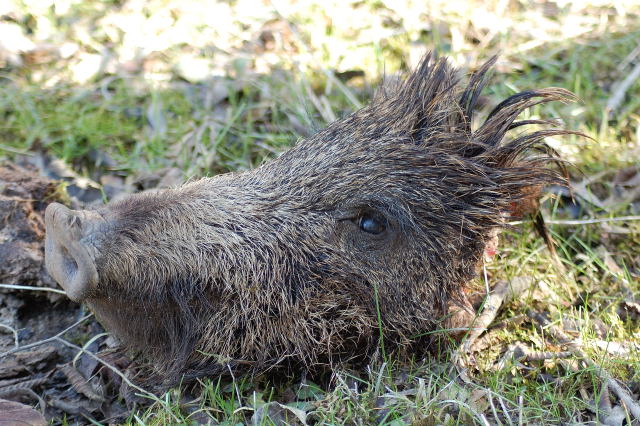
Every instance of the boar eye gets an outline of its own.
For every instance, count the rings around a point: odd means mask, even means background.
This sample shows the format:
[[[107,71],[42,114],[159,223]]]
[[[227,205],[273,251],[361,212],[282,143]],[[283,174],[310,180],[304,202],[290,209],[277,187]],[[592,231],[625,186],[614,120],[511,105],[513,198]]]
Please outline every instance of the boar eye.
[[[386,230],[387,226],[387,221],[384,217],[377,215],[368,214],[364,214],[359,218],[358,225],[361,230],[370,234],[377,235],[381,234]]]

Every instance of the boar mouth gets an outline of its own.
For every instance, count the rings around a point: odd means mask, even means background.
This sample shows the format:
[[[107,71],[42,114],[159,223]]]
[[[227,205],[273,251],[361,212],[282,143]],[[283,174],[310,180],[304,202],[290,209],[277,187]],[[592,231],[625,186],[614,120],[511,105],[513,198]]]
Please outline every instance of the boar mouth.
[[[66,292],[69,298],[77,302],[83,301],[97,288],[98,276],[95,260],[95,248],[89,243],[91,234],[95,233],[100,226],[101,217],[98,213],[90,211],[73,211],[58,203],[53,203],[47,207],[45,214],[45,221],[47,231],[45,241],[45,261],[48,272],[62,287]]]

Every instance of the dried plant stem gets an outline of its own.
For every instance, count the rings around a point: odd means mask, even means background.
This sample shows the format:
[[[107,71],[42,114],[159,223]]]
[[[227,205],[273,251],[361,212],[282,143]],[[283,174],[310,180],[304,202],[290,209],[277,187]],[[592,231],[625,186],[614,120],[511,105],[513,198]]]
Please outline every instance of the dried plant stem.
[[[0,283],[0,288],[13,289],[23,290],[40,291],[50,292],[65,295],[67,293],[63,290],[47,287],[40,287],[20,285],[8,284]]]
[[[476,319],[472,326],[471,331],[461,346],[458,356],[471,353],[475,343],[482,333],[487,330],[491,323],[495,320],[500,308],[504,302],[509,300],[515,295],[519,295],[532,284],[533,280],[529,277],[517,277],[512,280],[498,282],[488,296],[482,312]]]
[[[592,224],[614,222],[619,222],[636,221],[640,220],[640,216],[622,216],[618,217],[602,218],[597,218],[577,220],[549,220],[545,219],[546,224],[560,225],[571,226],[588,224]],[[518,225],[526,222],[524,221],[514,221],[509,223],[509,225]]]
[[[541,361],[553,359],[561,359],[573,357],[574,353],[571,351],[563,351],[559,352],[547,351],[542,352],[531,352],[525,353],[524,360],[529,361]]]
[[[0,353],[0,358],[7,356],[16,352],[25,350],[45,344],[50,343],[55,341],[65,334],[69,331],[76,327],[89,318],[93,316],[93,314],[88,314],[83,317],[70,326],[66,328],[57,334],[51,337],[35,342],[25,345],[14,348],[1,354]]]
[[[598,218],[579,220],[548,220],[545,222],[549,224],[562,225],[574,225],[591,224],[612,222],[629,221],[636,221],[640,220],[640,216],[619,216],[621,217],[603,218]]]
[[[482,312],[476,319],[470,332],[461,347],[463,353],[466,354],[470,353],[474,344],[478,338],[488,327],[495,318],[501,305],[504,301],[508,290],[509,282],[507,281],[499,281],[496,285],[491,293],[489,293]]]
[[[640,79],[640,62],[633,67],[633,68],[626,76],[622,81],[615,85],[616,86],[615,90],[609,98],[606,105],[606,111],[608,111],[610,116],[611,116],[617,111],[621,104],[628,90],[639,77]]]

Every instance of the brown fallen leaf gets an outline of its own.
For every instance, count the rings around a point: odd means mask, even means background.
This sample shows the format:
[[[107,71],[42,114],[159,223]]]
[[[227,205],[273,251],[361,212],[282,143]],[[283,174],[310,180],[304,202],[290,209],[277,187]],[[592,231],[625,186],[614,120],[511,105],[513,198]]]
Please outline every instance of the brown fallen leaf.
[[[0,364],[0,378],[11,378],[26,372],[30,374],[36,365],[53,357],[57,354],[56,348],[52,346],[45,346],[43,347],[11,355]]]
[[[17,402],[0,399],[0,426],[22,426],[26,425],[37,426],[44,426],[49,424],[42,415],[42,414],[31,407]]]
[[[258,408],[252,417],[252,425],[258,425],[272,422],[276,424],[299,425],[307,425],[307,416],[305,412],[297,408],[288,406],[277,402],[269,402]]]
[[[100,401],[101,402],[105,400],[102,389],[97,388],[78,371],[71,363],[66,363],[68,364],[59,365],[58,369],[63,372],[75,390],[92,400]]]

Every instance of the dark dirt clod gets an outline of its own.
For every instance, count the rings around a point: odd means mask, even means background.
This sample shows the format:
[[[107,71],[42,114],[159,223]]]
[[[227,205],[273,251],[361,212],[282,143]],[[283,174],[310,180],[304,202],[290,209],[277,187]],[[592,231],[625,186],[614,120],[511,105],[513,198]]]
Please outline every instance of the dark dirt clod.
[[[0,397],[13,401],[0,400],[0,423],[20,419],[26,421],[26,417],[4,418],[5,410],[17,410],[16,415],[27,416],[37,412],[22,404],[39,405],[49,419],[59,419],[66,416],[68,421],[84,423],[98,411],[98,417],[122,420],[124,410],[116,400],[119,390],[109,388],[109,396],[103,399],[101,393],[107,382],[113,383],[113,378],[93,359],[83,354],[74,367],[69,363],[76,354],[59,343],[52,342],[2,356],[0,360]],[[0,283],[23,286],[59,288],[44,268],[44,211],[51,202],[64,200],[65,196],[59,182],[45,177],[30,169],[7,163],[0,166]],[[83,313],[78,305],[70,302],[63,295],[52,292],[2,288],[0,295],[0,353],[5,354],[15,348],[16,339],[20,346],[37,343],[58,333],[73,323]],[[95,321],[89,321],[72,331],[66,338],[83,333],[95,335],[103,331]],[[85,349],[95,353],[106,346],[103,338]],[[120,358],[107,354],[107,359],[120,368],[126,366]]]
[[[44,211],[49,203],[55,201],[60,201],[57,184],[53,181],[43,177],[32,171],[10,164],[0,166],[0,260],[0,283],[46,287],[58,287],[44,268],[44,234],[45,230],[43,217]],[[53,301],[63,298],[53,293],[39,293],[46,296]]]

